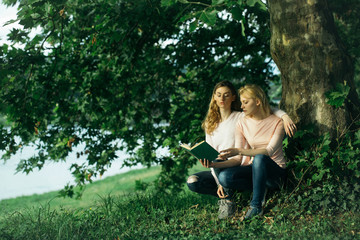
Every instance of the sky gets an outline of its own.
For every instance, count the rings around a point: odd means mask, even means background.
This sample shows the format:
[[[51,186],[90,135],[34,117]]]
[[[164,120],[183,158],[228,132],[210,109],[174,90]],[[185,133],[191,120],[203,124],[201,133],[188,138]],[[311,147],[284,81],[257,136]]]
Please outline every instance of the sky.
[[[14,19],[16,19],[17,7],[11,7],[7,8],[6,6],[1,3],[0,4],[0,45],[6,43],[6,36],[10,31],[13,28],[20,28],[20,25],[16,23],[6,26],[2,26],[8,21]]]

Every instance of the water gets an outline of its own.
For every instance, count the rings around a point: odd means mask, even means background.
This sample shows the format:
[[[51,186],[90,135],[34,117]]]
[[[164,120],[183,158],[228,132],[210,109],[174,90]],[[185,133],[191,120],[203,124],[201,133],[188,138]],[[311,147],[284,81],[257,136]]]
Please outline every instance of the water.
[[[34,155],[35,149],[34,147],[26,147],[23,151],[18,153],[5,163],[1,159],[0,166],[0,200],[5,199],[35,194],[40,194],[51,191],[60,190],[68,183],[72,184],[74,183],[74,179],[70,171],[70,166],[74,163],[80,164],[86,161],[86,156],[84,155],[77,159],[76,152],[76,148],[68,157],[66,162],[50,163],[46,163],[41,170],[35,170],[27,175],[24,173],[19,173],[15,174],[17,165],[21,159],[26,159]],[[125,167],[121,168],[122,163],[124,158],[128,157],[127,153],[119,152],[118,153],[119,158],[113,161],[112,165],[104,174],[101,178],[103,178],[125,172],[130,170],[130,168]],[[136,169],[141,168],[141,166],[136,166],[131,169]],[[99,180],[100,176],[96,178],[92,180]]]
[[[26,147],[22,153],[18,153],[5,163],[0,159],[0,200],[3,199],[12,198],[25,195],[39,194],[62,189],[67,183],[74,183],[74,180],[69,169],[72,163],[76,163],[80,164],[85,162],[86,156],[76,157],[76,150],[67,158],[66,162],[52,163],[48,163],[40,170],[35,170],[27,175],[24,173],[15,173],[17,165],[21,159],[26,159],[34,154],[35,150],[33,147]],[[0,3],[0,45],[5,43],[10,44],[7,40],[6,36],[12,28],[23,28],[17,22],[6,26],[3,26],[6,22],[12,19],[16,19],[17,5],[9,8]],[[130,168],[124,168],[120,169],[123,161],[122,160],[127,157],[126,153],[118,153],[119,158],[113,162],[111,167],[106,171],[102,177],[103,178],[128,171]],[[141,168],[141,166],[136,166],[131,169]],[[93,180],[97,180],[101,178],[93,178]],[[0,153],[1,156],[4,153]]]

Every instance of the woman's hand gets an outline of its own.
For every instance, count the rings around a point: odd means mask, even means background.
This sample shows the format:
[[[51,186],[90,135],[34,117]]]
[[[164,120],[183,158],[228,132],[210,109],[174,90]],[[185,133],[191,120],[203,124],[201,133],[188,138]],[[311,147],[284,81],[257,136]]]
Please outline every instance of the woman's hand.
[[[240,154],[240,150],[237,148],[231,148],[227,149],[220,151],[220,153],[218,157],[221,159],[226,159]]]
[[[296,126],[293,122],[291,118],[290,118],[287,114],[282,117],[282,118],[285,131],[288,136],[292,137],[296,131]]]
[[[225,195],[223,187],[220,185],[218,185],[217,193],[220,199],[221,198],[225,198],[229,196],[227,195]]]
[[[210,161],[206,159],[199,159],[200,163],[206,168],[211,168],[213,165],[214,164]]]

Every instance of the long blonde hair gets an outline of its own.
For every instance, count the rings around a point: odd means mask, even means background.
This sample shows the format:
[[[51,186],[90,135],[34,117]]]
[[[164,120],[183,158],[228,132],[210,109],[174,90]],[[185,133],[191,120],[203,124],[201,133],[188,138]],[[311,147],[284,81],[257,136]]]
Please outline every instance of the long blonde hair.
[[[269,101],[266,94],[265,93],[262,88],[254,84],[249,84],[242,87],[239,90],[239,95],[247,94],[250,98],[252,98],[256,99],[260,101],[260,105],[265,114],[268,115],[272,113],[270,106]]]
[[[208,111],[204,120],[202,124],[202,128],[207,132],[205,133],[211,134],[217,127],[221,120],[221,117],[219,108],[216,103],[214,99],[214,95],[215,95],[217,89],[221,87],[228,87],[230,90],[232,94],[236,96],[234,101],[232,102],[231,107],[231,111],[241,111],[241,105],[240,101],[239,96],[237,93],[236,89],[232,83],[228,81],[222,81],[218,83],[217,83],[214,88],[212,93],[211,100],[210,102]]]

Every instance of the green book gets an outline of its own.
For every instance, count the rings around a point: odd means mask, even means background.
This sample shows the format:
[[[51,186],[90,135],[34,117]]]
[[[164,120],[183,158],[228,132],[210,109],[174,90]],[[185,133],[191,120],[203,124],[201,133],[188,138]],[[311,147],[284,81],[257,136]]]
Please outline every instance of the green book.
[[[219,152],[216,150],[205,141],[203,141],[191,147],[189,145],[185,144],[179,145],[185,149],[196,158],[199,159],[206,159],[210,161],[213,161],[218,158]]]

